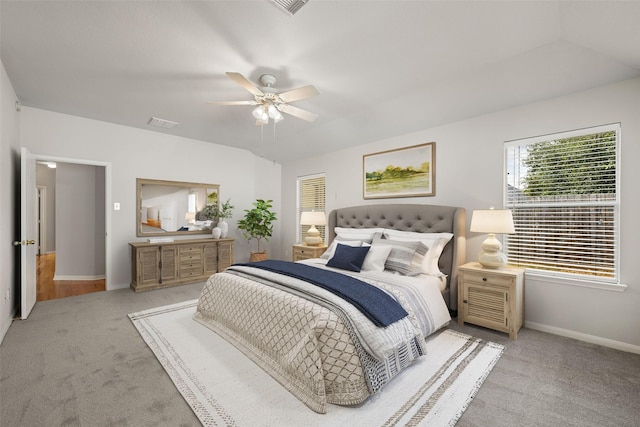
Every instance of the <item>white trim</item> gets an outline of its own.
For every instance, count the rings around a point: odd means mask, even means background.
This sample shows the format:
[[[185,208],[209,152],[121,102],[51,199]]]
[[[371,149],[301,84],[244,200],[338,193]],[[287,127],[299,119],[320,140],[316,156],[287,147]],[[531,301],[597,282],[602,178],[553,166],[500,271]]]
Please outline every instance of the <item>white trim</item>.
[[[9,321],[4,324],[0,325],[3,327],[0,330],[0,345],[1,345],[8,332],[8,331],[17,315],[17,304],[12,310],[9,318]]]
[[[563,285],[574,286],[618,292],[624,292],[628,286],[624,284],[612,282],[607,282],[592,280],[581,279],[564,277],[559,275],[545,274],[537,270],[531,270],[527,269],[525,274],[527,278],[538,281],[556,285]]]
[[[38,238],[39,254],[44,254],[46,253],[45,249],[47,248],[47,222],[46,218],[47,214],[47,209],[46,205],[47,199],[47,187],[45,186],[38,185],[36,186],[38,193],[38,207],[39,211],[38,216]]]
[[[574,339],[585,342],[636,354],[640,354],[640,346],[610,339],[582,333],[552,326],[529,321],[525,321],[524,327],[531,329],[552,334]]]
[[[503,142],[507,146],[517,146],[527,144],[532,144],[547,141],[550,139],[565,139],[583,135],[586,133],[602,133],[614,130],[619,132],[621,128],[620,122],[614,122],[612,123],[582,128],[566,131],[553,132],[547,134],[530,137],[515,139]]]
[[[87,281],[100,280],[105,279],[105,275],[87,276],[80,275],[76,276],[74,276],[54,275],[53,281]]]

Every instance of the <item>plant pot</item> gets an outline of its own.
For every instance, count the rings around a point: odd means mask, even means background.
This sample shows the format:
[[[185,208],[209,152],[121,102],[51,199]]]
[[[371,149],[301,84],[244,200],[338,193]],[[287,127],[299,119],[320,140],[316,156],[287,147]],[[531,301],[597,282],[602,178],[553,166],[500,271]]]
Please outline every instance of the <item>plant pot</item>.
[[[248,261],[253,262],[262,261],[267,259],[267,255],[266,250],[265,252],[261,252],[251,253],[250,256],[250,260]]]

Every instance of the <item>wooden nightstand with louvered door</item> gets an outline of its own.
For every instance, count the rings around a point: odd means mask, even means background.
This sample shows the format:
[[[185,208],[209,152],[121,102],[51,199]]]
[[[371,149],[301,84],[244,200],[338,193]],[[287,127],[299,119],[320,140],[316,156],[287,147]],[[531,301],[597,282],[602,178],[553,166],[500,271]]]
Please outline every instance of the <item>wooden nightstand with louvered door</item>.
[[[524,294],[524,269],[514,268],[488,269],[475,262],[459,266],[458,287],[458,322],[461,326],[466,322],[508,333],[511,339],[517,339],[517,333],[523,324]]]

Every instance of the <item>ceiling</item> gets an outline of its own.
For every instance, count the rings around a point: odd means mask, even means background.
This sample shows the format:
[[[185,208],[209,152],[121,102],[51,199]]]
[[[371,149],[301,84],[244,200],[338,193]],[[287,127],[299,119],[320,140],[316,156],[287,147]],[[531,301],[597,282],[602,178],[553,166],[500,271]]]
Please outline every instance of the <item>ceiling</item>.
[[[20,102],[27,106],[243,148],[281,163],[316,154],[375,141],[622,80],[640,76],[640,1],[341,1],[311,0],[292,17],[269,1],[0,1],[1,57]],[[252,100],[252,96],[224,74],[228,71],[240,72],[257,85],[261,74],[270,73],[277,77],[276,89],[283,91],[311,84],[318,88],[322,95],[292,104],[320,115],[313,124],[287,115],[278,125],[256,126],[249,106],[212,106],[207,101]],[[152,116],[180,123],[175,129],[162,129],[148,125]]]

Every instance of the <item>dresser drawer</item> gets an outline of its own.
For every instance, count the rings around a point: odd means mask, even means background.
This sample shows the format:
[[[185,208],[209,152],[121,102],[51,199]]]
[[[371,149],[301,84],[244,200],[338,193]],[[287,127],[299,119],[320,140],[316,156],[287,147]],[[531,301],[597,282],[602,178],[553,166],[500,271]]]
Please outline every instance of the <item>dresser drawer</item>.
[[[324,253],[326,249],[326,245],[316,246],[294,245],[292,255],[293,253],[293,261],[296,261],[320,257]]]
[[[305,259],[312,258],[314,253],[312,250],[300,249],[295,249],[294,252],[294,257],[297,259]]]
[[[203,272],[202,265],[184,266],[181,265],[179,273],[180,278],[184,278],[202,276]]]
[[[466,271],[462,273],[464,276],[464,280],[472,283],[492,285],[493,286],[510,286],[517,280],[513,277],[494,275],[489,273],[479,272],[468,272]]]
[[[192,262],[202,262],[203,256],[203,245],[194,245],[190,246],[181,247],[179,251],[179,260],[180,264]]]

